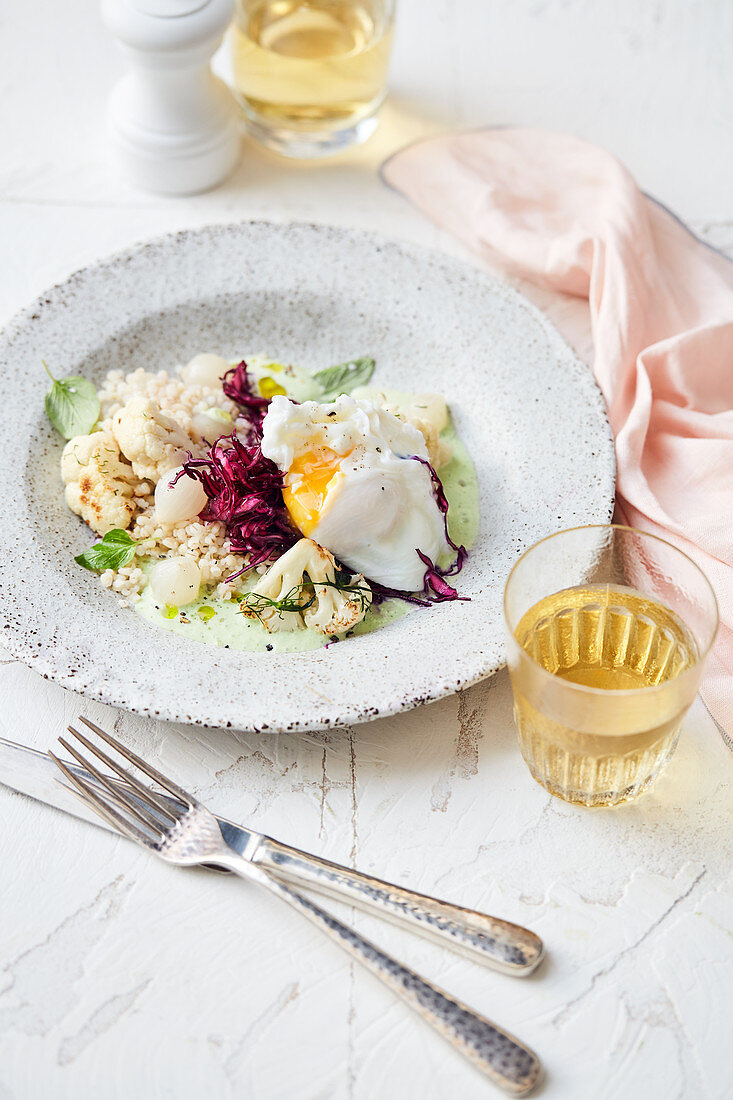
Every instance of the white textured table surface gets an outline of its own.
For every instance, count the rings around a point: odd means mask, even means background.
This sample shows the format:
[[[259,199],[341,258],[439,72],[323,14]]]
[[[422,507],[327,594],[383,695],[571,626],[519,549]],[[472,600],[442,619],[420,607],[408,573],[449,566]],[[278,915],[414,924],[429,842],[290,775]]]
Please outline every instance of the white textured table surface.
[[[229,816],[331,858],[533,926],[546,940],[550,958],[535,977],[520,982],[492,974],[399,931],[347,912],[372,938],[533,1045],[547,1066],[547,1100],[725,1098],[733,1095],[730,1040],[733,1011],[732,760],[701,704],[688,717],[678,753],[651,794],[613,811],[584,811],[552,799],[531,781],[517,753],[505,673],[449,701],[407,715],[325,735],[274,738],[173,727],[86,704],[9,660],[0,663],[0,722],[16,738],[45,748],[80,709],[111,725]],[[673,207],[720,247],[733,246],[730,38],[733,8],[726,0],[619,0],[615,4],[522,0],[510,5],[474,0],[402,0],[390,104],[374,141],[347,157],[322,165],[287,165],[245,143],[241,168],[223,189],[195,199],[167,201],[129,191],[107,173],[102,146],[104,100],[120,65],[90,0],[37,0],[4,9],[0,47],[0,242],[0,319],[83,263],[154,234],[190,225],[251,217],[295,218],[365,227],[459,251],[377,181],[374,168],[387,153],[416,136],[455,126],[515,122],[566,129],[607,145],[625,159],[645,189]],[[468,1098],[499,1095],[417,1019],[296,916],[241,883],[161,866],[125,842],[0,788],[0,1098],[132,1097],[230,1098]],[[544,300],[559,322],[580,308]]]

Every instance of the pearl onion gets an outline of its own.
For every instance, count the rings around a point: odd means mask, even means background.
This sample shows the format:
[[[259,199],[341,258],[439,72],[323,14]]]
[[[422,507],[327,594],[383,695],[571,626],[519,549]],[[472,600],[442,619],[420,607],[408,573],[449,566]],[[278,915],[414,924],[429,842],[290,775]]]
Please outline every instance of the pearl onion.
[[[234,431],[234,423],[230,414],[224,410],[216,408],[212,408],[194,415],[191,421],[191,428],[197,440],[203,440],[212,444],[222,436],[229,435]]]
[[[180,376],[187,385],[197,385],[214,388],[219,387],[223,376],[230,368],[230,363],[222,357],[214,354],[202,353],[192,358],[188,364],[181,369]]]
[[[154,496],[156,520],[164,524],[174,524],[193,519],[199,514],[206,504],[207,496],[200,482],[182,473],[183,466],[177,468],[163,475],[156,486]],[[172,484],[180,473],[181,475],[178,481]]]
[[[158,603],[175,607],[185,606],[198,598],[201,582],[201,572],[195,561],[189,557],[170,557],[156,562],[151,568],[149,578],[153,596]]]

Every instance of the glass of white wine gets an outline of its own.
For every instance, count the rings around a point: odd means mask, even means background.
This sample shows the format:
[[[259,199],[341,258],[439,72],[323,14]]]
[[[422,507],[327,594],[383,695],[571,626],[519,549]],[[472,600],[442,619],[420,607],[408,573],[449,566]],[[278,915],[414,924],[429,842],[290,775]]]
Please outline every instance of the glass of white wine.
[[[591,806],[616,804],[637,796],[651,785],[675,750],[682,718],[696,695],[706,657],[718,627],[717,602],[710,583],[696,564],[676,547],[656,537],[628,527],[601,525],[570,529],[551,536],[534,545],[516,563],[505,585],[504,609],[508,638],[508,662],[514,697],[514,712],[521,752],[534,778],[551,793],[569,802]]]
[[[395,0],[235,0],[235,16],[229,34],[234,89],[249,131],[264,144],[285,156],[309,158],[331,154],[367,139],[377,126],[377,112],[384,98],[393,31]]]

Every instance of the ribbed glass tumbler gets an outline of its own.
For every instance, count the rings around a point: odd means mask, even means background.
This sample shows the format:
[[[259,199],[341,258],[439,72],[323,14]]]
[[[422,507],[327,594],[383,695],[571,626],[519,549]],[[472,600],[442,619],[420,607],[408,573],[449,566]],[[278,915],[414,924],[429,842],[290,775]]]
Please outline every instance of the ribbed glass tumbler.
[[[667,542],[629,527],[603,525],[569,529],[532,546],[515,565],[506,584],[504,606],[508,638],[508,661],[514,696],[514,712],[521,752],[534,778],[553,794],[565,800],[590,806],[613,805],[635,797],[649,787],[671,756],[677,744],[681,722],[699,687],[705,658],[714,639],[718,620],[716,598],[706,577],[691,559]]]

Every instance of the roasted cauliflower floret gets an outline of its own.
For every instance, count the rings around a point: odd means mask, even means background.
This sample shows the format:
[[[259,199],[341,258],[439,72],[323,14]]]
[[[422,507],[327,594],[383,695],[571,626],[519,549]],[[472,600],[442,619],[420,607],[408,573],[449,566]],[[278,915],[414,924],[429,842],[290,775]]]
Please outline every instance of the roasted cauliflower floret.
[[[363,619],[372,602],[371,589],[362,574],[349,577],[348,589],[332,587],[333,581],[328,584],[313,582],[315,601],[311,606],[304,608],[303,617],[307,627],[325,635],[337,635],[345,633]]]
[[[122,461],[118,444],[110,431],[99,431],[91,434],[73,437],[64,448],[61,461],[61,473],[65,488],[65,499],[70,509],[79,516],[98,534],[103,535],[114,529],[128,529],[136,509],[135,490],[139,483],[130,466]]]
[[[243,598],[241,604],[241,612],[249,617],[258,619],[269,633],[274,633],[303,629],[305,625],[301,614],[303,574],[311,550],[305,545],[311,540],[302,539],[278,559]]]
[[[141,397],[133,397],[113,416],[112,431],[122,453],[131,464],[134,472],[139,478],[157,482],[163,474],[184,462],[193,442],[176,420],[164,413],[154,401]]]
[[[270,633],[300,629],[305,626],[327,635],[344,633],[362,620],[371,603],[371,590],[362,575],[350,577],[346,587],[337,579],[336,563],[331,553],[312,540],[303,538],[275,562],[250,592],[242,600],[243,613],[260,621]]]

